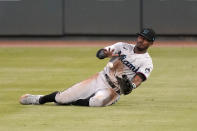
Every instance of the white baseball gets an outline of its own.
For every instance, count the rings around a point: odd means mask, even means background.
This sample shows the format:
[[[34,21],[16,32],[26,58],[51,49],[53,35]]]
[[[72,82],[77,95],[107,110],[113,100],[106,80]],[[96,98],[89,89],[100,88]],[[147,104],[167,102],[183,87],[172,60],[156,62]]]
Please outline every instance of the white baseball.
[[[109,68],[113,68],[113,63],[111,62],[109,62],[108,65]]]

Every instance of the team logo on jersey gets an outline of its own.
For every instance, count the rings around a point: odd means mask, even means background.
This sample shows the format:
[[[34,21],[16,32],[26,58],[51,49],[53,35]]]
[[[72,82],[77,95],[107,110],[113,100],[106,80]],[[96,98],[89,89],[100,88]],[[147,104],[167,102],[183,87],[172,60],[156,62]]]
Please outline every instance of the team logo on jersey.
[[[120,59],[124,65],[125,65],[129,68],[134,72],[137,72],[139,69],[139,67],[137,68],[131,63],[125,59],[126,57],[126,55],[122,54],[124,55],[120,55]]]
[[[150,72],[150,68],[146,68],[145,71],[145,73],[149,73]]]

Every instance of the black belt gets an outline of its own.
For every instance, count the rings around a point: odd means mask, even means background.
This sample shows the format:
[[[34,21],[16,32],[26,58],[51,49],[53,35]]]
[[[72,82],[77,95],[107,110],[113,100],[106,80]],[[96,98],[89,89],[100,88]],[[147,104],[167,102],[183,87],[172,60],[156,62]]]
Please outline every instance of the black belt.
[[[112,82],[107,74],[105,74],[106,79],[108,83],[112,88],[116,88],[116,87],[113,82]]]
[[[112,88],[116,88],[116,87],[113,82],[112,82],[107,74],[105,74],[106,79],[108,83]],[[119,94],[120,94],[120,90],[115,91]]]

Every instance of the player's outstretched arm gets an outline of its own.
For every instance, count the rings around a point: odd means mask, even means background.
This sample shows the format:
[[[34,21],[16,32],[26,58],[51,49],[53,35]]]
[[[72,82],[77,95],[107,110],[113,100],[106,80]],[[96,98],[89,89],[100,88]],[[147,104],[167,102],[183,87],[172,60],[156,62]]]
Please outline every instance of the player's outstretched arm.
[[[107,49],[109,50],[103,49],[98,50],[96,56],[98,57],[96,58],[103,59],[107,57],[111,58],[111,57],[115,56],[119,56],[119,54],[114,54],[114,49],[109,49],[111,48]]]

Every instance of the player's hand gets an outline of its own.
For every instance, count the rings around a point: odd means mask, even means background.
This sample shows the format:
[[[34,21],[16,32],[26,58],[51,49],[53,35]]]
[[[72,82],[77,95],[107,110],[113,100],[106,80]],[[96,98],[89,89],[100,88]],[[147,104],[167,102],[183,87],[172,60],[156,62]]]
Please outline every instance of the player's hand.
[[[108,50],[104,49],[104,52],[106,56],[111,58],[111,57],[115,56],[119,56],[119,54],[114,54],[114,49],[109,48]]]

